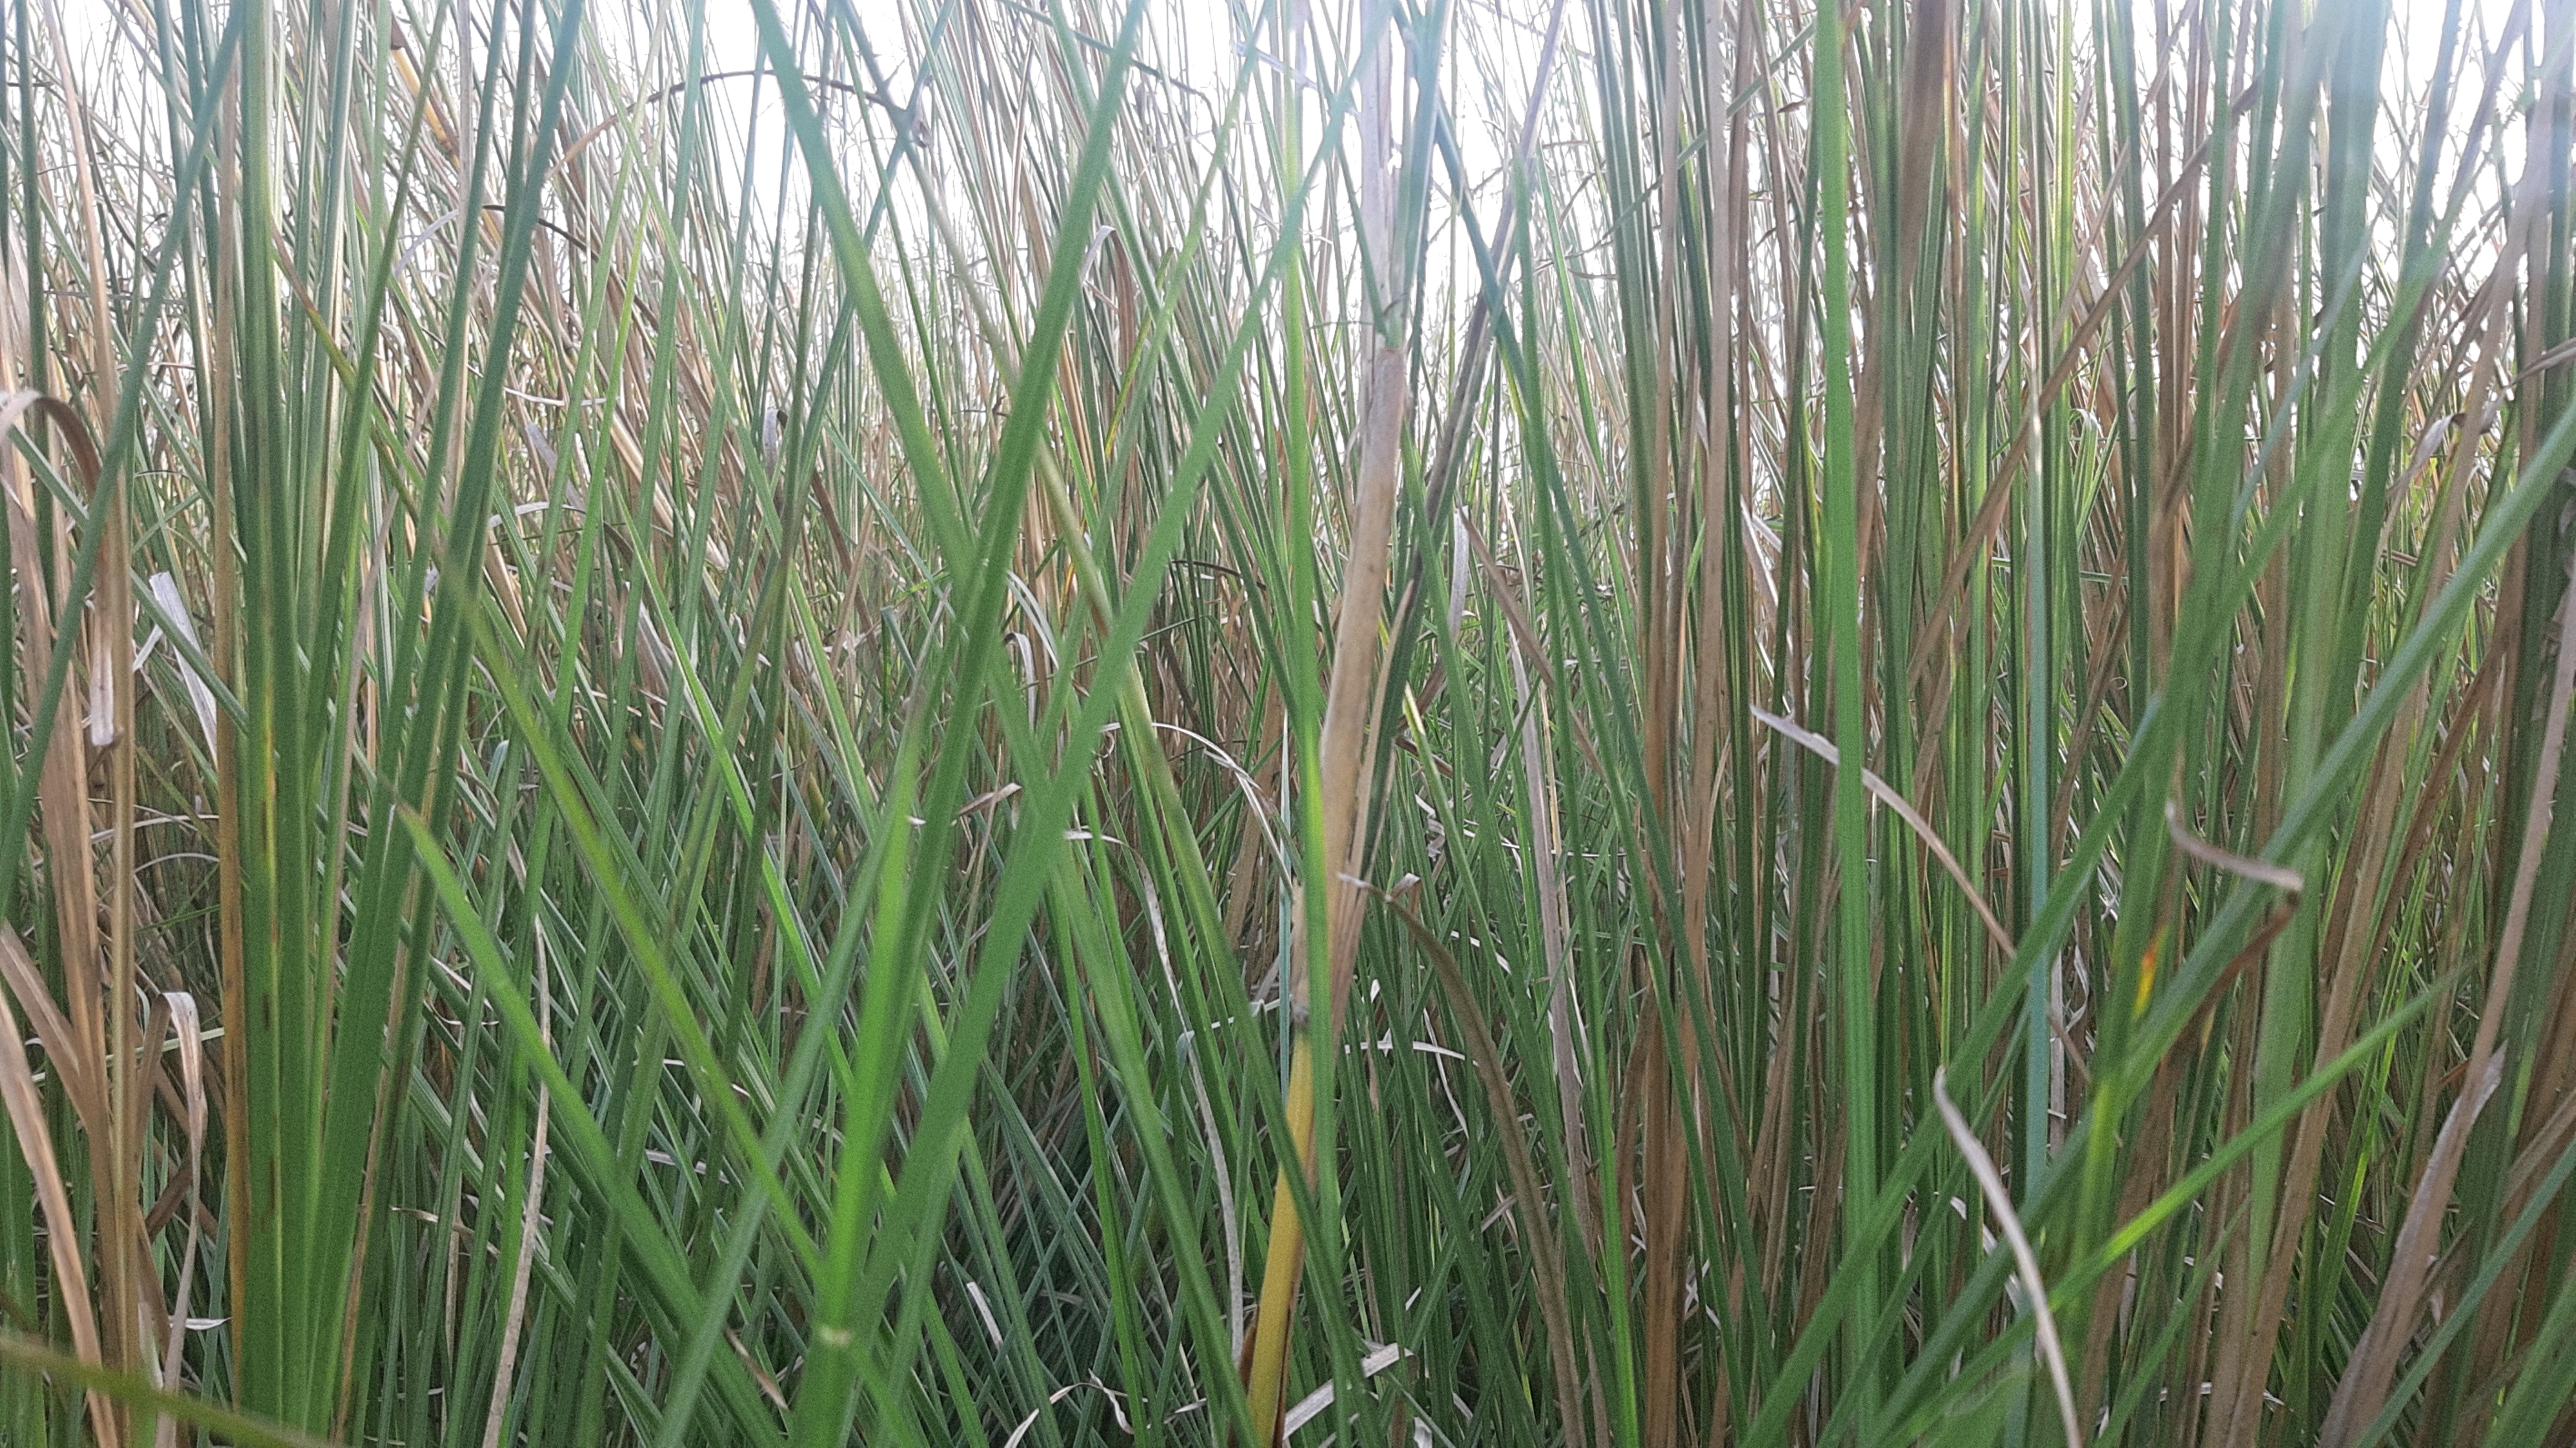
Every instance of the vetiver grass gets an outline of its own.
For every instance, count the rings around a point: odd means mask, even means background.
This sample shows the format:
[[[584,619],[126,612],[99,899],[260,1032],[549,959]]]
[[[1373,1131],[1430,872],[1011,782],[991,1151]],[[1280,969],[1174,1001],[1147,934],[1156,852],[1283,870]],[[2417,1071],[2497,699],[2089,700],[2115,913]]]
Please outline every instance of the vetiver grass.
[[[2576,831],[2555,823],[2575,677],[2576,3],[1667,4],[909,0],[897,8],[662,0],[12,2],[0,8],[8,660],[0,672],[0,1443],[448,1444],[1836,1444],[2551,1445],[2576,1439]]]

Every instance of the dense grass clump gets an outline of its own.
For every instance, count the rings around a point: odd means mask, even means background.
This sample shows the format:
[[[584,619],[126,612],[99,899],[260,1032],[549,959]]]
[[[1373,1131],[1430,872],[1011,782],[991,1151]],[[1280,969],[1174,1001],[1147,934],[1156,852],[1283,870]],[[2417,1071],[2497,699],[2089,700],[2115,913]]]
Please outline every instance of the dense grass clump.
[[[0,356],[9,586],[0,601],[0,1444],[1167,1445],[2551,1445],[2576,1439],[2576,827],[2558,822],[2576,671],[2576,1],[1813,0],[814,0],[6,0],[0,6]]]

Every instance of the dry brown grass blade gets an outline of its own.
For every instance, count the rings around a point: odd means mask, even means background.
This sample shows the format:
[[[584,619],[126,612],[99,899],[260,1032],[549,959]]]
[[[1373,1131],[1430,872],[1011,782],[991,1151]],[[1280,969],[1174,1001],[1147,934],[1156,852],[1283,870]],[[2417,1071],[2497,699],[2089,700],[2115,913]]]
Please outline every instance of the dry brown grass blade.
[[[2474,1123],[2503,1080],[2503,1056],[2495,1053],[2457,1101],[2446,1118],[2409,1203],[2405,1224],[2398,1234],[2386,1293],[2350,1357],[2317,1441],[2326,1448],[2336,1448],[2351,1441],[2384,1404],[2390,1381],[2413,1328],[2413,1319],[2433,1270],[2435,1237]]]
[[[106,1051],[99,975],[98,911],[92,857],[92,830],[76,680],[68,677],[57,704],[49,745],[40,764],[38,788],[48,872],[55,899],[68,996],[66,1013],[75,1049],[83,1061],[102,1060]],[[13,561],[19,577],[27,659],[49,661],[69,642],[59,637],[43,548],[50,540],[40,538],[35,515],[34,481],[22,457],[11,447],[7,463]],[[20,390],[0,400],[0,438],[9,437],[32,412],[55,422],[76,453],[80,479],[94,486],[100,464],[85,423],[67,404],[39,393]],[[68,564],[57,556],[55,576],[68,575]]]
[[[134,1002],[135,764],[131,747],[135,608],[122,491],[99,495],[98,419],[82,419],[71,407],[22,394],[0,413],[11,430],[33,408],[55,419],[70,442],[94,513],[84,525],[97,531],[94,582],[79,632],[88,665],[79,680],[67,678],[40,776],[50,872],[66,928],[65,982],[78,1053],[57,1058],[97,1063],[93,1113],[83,1124],[99,1148],[88,1156],[96,1193],[102,1334],[112,1361],[152,1373],[159,1365],[150,1318],[157,1288],[144,1261],[138,1178],[148,1119],[148,1096],[131,1089],[136,1051]],[[58,63],[79,224],[75,235],[91,285],[85,288],[89,375],[82,390],[97,409],[119,395],[116,334],[105,304],[107,276],[91,124],[57,6],[48,0],[44,10]],[[106,751],[111,859],[105,939],[101,941],[88,776],[89,750]],[[32,483],[12,455],[12,535],[37,544]],[[28,659],[51,659],[57,622],[42,603],[30,609]],[[24,598],[35,599],[45,592],[34,546],[15,550]]]
[[[1362,244],[1376,265],[1378,314],[1362,329],[1359,445],[1338,614],[1320,734],[1321,855],[1328,878],[1301,884],[1325,893],[1326,1020],[1311,1021],[1313,947],[1304,910],[1297,913],[1287,990],[1296,1022],[1288,1096],[1294,1157],[1282,1163],[1247,1385],[1256,1429],[1267,1433],[1285,1407],[1286,1337],[1296,1298],[1304,1242],[1285,1174],[1293,1168],[1313,1179],[1314,1037],[1320,1031],[1329,1050],[1344,1018],[1359,938],[1361,881],[1372,764],[1368,740],[1383,683],[1381,633],[1410,403],[1410,360],[1387,330],[1399,324],[1406,292],[1394,263],[1391,28],[1361,42],[1372,49],[1361,89],[1359,182]]]
[[[1336,1033],[1345,1014],[1358,943],[1360,859],[1368,811],[1369,729],[1378,684],[1384,597],[1392,541],[1394,504],[1401,481],[1402,449],[1409,395],[1406,357],[1394,347],[1378,345],[1368,365],[1367,397],[1352,532],[1321,734],[1325,858],[1335,877],[1326,884],[1332,1031]]]
[[[77,77],[81,75],[56,0],[45,0],[44,9],[65,119],[78,226],[75,236],[90,283],[84,290],[87,300],[84,332],[91,372],[82,391],[93,407],[105,408],[119,395],[116,330],[107,310],[108,272],[98,196],[97,160],[89,110]],[[95,587],[97,617],[112,624],[91,637],[89,729],[91,745],[104,748],[113,741],[116,721],[130,710],[130,690],[124,686],[130,652],[114,653],[114,619],[132,620],[131,577],[125,559],[121,500],[109,500],[108,534],[101,552]],[[89,419],[92,437],[105,434],[106,417]]]
[[[80,1247],[80,1235],[32,1067],[25,1052],[19,1022],[7,1003],[7,993],[0,993],[0,1096],[33,1181],[46,1226],[46,1241],[58,1285],[57,1308],[65,1317],[79,1360],[94,1367],[107,1367]],[[95,1391],[88,1394],[91,1422],[102,1448],[114,1448],[122,1442],[121,1425],[110,1399]],[[0,954],[31,973],[35,969],[15,931],[0,926]]]
[[[1404,443],[1412,411],[1410,359],[1397,334],[1406,308],[1405,265],[1396,252],[1395,217],[1393,49],[1399,38],[1390,19],[1367,66],[1360,107],[1360,228],[1364,255],[1376,280],[1375,315],[1363,332],[1359,443],[1339,609],[1320,734],[1324,858],[1335,877],[1327,882],[1333,1030],[1343,1019],[1359,934],[1361,859],[1369,807],[1369,725],[1379,714],[1381,636],[1392,549],[1395,505],[1402,481]]]
[[[64,401],[21,390],[0,401],[0,438],[10,435],[33,413],[53,422],[73,455],[76,477],[97,516],[96,586],[85,610],[85,639],[58,633],[35,514],[34,481],[22,457],[12,448],[7,472],[13,558],[26,622],[25,657],[50,671],[59,654],[87,647],[88,688],[67,673],[36,775],[48,880],[54,895],[62,945],[63,1009],[57,1005],[14,930],[0,947],[0,974],[31,1015],[91,1149],[87,1154],[94,1197],[98,1298],[86,1303],[101,1363],[159,1376],[162,1311],[159,1279],[148,1265],[140,1182],[155,1068],[137,1060],[133,950],[135,793],[132,727],[133,604],[123,508],[115,497],[101,497],[101,463],[88,422]],[[101,940],[88,755],[94,745],[108,748],[113,869],[107,939]],[[104,1441],[127,1436],[121,1412],[110,1406],[97,1429]],[[56,577],[67,576],[66,519],[52,539]],[[84,732],[78,700],[87,693],[90,715]],[[112,376],[93,379],[112,389]]]
[[[2572,700],[2576,700],[2576,588],[2562,594],[2555,678],[2515,876],[2476,1033],[2465,1067],[2466,1092],[2454,1103],[2414,1189],[2377,1307],[2353,1351],[2318,1435],[2324,1448],[2340,1448],[2379,1414],[2406,1345],[2414,1335],[2416,1316],[2432,1274],[2435,1247],[2474,1122],[2502,1079],[2504,1059],[2496,1044],[2524,945],[2540,863],[2552,819]]]
[[[25,1012],[51,1066],[51,1076],[61,1084],[76,1119],[85,1131],[100,1131],[106,1115],[102,1083],[94,1073],[95,1059],[83,1054],[71,1028],[14,928],[0,923],[0,978]]]
[[[133,691],[116,685],[81,687],[75,672],[66,675],[42,758],[35,764],[48,882],[56,902],[64,988],[60,1011],[13,933],[17,956],[5,966],[11,988],[29,1011],[93,1150],[88,1155],[96,1204],[99,1300],[83,1306],[92,1315],[102,1364],[157,1370],[156,1328],[147,1328],[157,1290],[142,1265],[142,1206],[135,1180],[145,1133],[137,1114],[148,1111],[148,1095],[133,1090],[131,980],[133,760],[123,742],[129,736]],[[89,674],[128,672],[132,658],[132,603],[123,540],[123,513],[113,499],[99,500],[100,462],[89,427],[71,406],[40,393],[19,390],[0,402],[0,438],[12,433],[33,413],[52,421],[73,452],[76,478],[99,511],[98,585],[87,612]],[[25,657],[47,668],[67,649],[78,659],[84,639],[58,633],[42,548],[52,542],[56,577],[67,576],[66,520],[50,541],[37,531],[33,477],[13,447],[7,471],[13,557],[25,619]],[[87,759],[92,742],[115,747],[110,760],[113,852],[117,863],[112,934],[102,943]],[[84,732],[78,702],[86,691],[94,717]],[[122,1439],[122,1423],[99,1430]]]

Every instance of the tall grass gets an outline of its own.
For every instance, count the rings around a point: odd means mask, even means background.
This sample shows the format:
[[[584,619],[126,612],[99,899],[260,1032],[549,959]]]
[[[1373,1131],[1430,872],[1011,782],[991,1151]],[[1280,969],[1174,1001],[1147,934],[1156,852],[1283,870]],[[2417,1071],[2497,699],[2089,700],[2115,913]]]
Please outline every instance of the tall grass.
[[[2560,1444],[2576,1436],[2576,830],[2554,824],[2576,676],[2576,3],[2189,3],[1350,0],[906,0],[900,10],[754,0],[8,2],[0,11],[8,663],[0,668],[0,1443],[45,1444],[1412,1444]]]

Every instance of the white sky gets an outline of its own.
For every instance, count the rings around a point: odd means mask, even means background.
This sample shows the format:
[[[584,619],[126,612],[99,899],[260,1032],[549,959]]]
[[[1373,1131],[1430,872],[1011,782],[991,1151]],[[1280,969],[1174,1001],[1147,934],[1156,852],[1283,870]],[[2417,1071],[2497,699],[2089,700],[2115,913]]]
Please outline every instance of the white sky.
[[[1449,0],[1459,40],[1440,60],[1464,112],[1458,130],[1471,175],[1480,186],[1499,169],[1523,105],[1551,0]],[[77,68],[90,78],[84,88],[102,112],[127,123],[154,127],[164,114],[158,102],[132,92],[145,82],[133,47],[145,42],[134,0],[71,0],[63,12]],[[1240,63],[1229,0],[1149,0],[1148,60],[1218,104]],[[683,77],[683,38],[675,32],[690,0],[588,0],[588,18],[607,49],[634,67],[629,79],[639,92],[662,89]],[[787,137],[772,85],[736,79],[708,87],[706,94],[719,132],[750,136],[755,196],[765,216],[776,196]],[[883,66],[895,100],[910,97],[921,15],[937,12],[941,0],[831,0],[855,14]],[[2383,82],[2421,96],[2436,57],[2444,0],[2391,0],[2396,19]],[[751,0],[701,0],[706,18],[706,72],[754,69],[759,49]],[[1554,95],[1587,86],[1588,5],[1570,0]],[[2469,54],[2483,52],[2515,0],[2462,0]],[[2183,12],[2200,0],[2132,0],[2142,49],[2152,44],[2155,12]],[[1021,10],[1034,31],[1052,0],[982,0],[987,7]],[[2519,170],[2520,126],[2501,127],[2507,171]],[[491,0],[453,0],[457,10],[488,24]],[[1380,0],[1305,0],[1326,14]],[[2473,92],[2455,99],[2453,125],[2464,126],[2477,98]],[[2150,51],[2139,58],[2151,78],[2164,59]],[[791,17],[814,0],[777,0]],[[1120,0],[1102,0],[1093,9],[1115,16]],[[2056,0],[2080,17],[2087,0]],[[2383,145],[2396,144],[2391,128],[2382,126]],[[121,43],[129,50],[111,59],[111,48]],[[2348,0],[2308,0],[2331,6]],[[452,24],[446,51],[454,54]],[[420,0],[428,8],[449,0]]]
[[[1231,79],[1236,54],[1228,0],[1149,0],[1155,55],[1144,57],[1202,92],[1220,96]],[[1449,0],[1457,23],[1487,55],[1529,52],[1518,69],[1525,75],[1533,62],[1551,0]],[[835,0],[858,17],[899,95],[908,94],[919,33],[909,22],[917,10],[934,10],[938,0]],[[71,0],[62,12],[78,68],[95,76],[131,78],[132,70],[102,64],[122,22],[128,44],[140,37],[131,5],[111,0]],[[2387,75],[2420,95],[2434,64],[2445,0],[2392,0],[2395,21]],[[757,61],[758,41],[750,0],[703,0],[710,71],[748,70]],[[638,13],[646,4],[677,18],[685,0],[588,0],[588,18],[612,50],[639,57],[649,39]],[[2471,45],[2499,30],[2514,0],[2462,0]],[[2182,10],[2198,0],[2132,0],[2142,42],[2151,35],[2155,9]],[[740,124],[752,88],[736,84],[715,87],[710,96]],[[660,36],[669,59],[648,68],[671,73],[636,78],[657,87],[679,79],[676,36]],[[751,117],[762,129],[762,149],[770,154],[781,139],[773,100]],[[1570,48],[1584,44],[1585,5],[1569,4],[1566,41]],[[985,0],[1041,12],[1050,0]],[[1357,0],[1308,0],[1317,7],[1361,3]],[[799,0],[780,0],[780,10],[791,15],[802,6]],[[1468,62],[1463,54],[1451,54],[1443,65],[1453,69]],[[2159,59],[2149,54],[2140,59],[2151,71]],[[1113,15],[1119,6],[1111,0],[1098,8]],[[1560,65],[1558,83],[1566,83],[1569,67]],[[2058,0],[2073,10],[2085,0]],[[2345,0],[2309,0],[2314,4],[2340,4]]]

